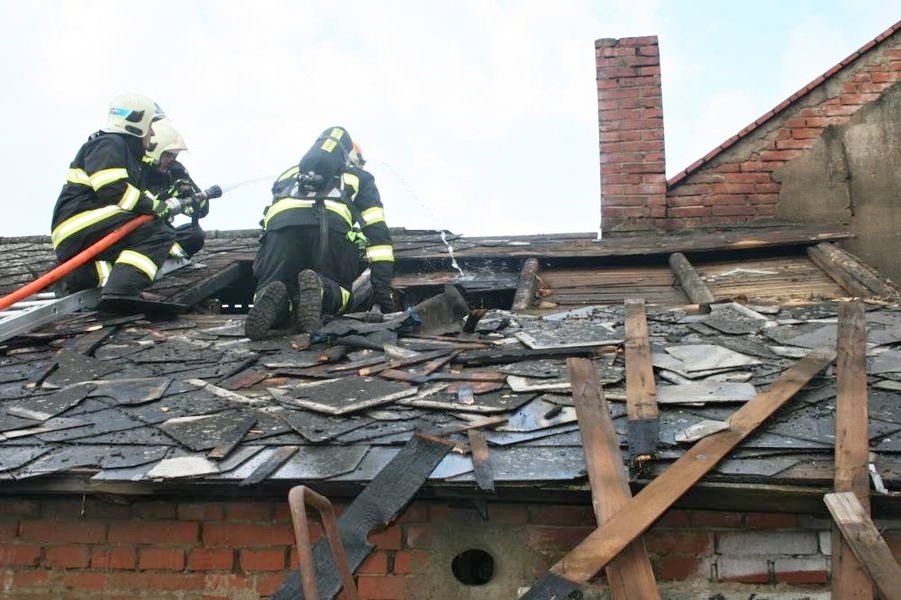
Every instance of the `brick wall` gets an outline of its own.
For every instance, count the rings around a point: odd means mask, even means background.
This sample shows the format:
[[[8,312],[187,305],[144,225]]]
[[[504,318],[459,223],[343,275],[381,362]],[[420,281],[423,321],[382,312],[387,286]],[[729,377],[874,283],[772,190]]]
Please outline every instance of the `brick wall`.
[[[134,500],[113,503],[93,498],[7,498],[0,499],[0,597],[11,600],[62,597],[69,599],[134,599],[211,600],[218,598],[253,600],[271,595],[298,561],[286,502],[181,502]],[[409,600],[440,597],[425,591],[426,582],[448,592],[446,598],[464,598],[473,585],[462,583],[453,573],[446,549],[449,528],[478,548],[478,532],[494,526],[492,536],[523,540],[521,551],[539,557],[524,574],[498,573],[497,589],[516,590],[528,585],[593,529],[592,507],[490,503],[482,514],[470,503],[414,502],[392,525],[369,536],[376,549],[355,573],[362,600]],[[683,583],[704,584],[714,591],[719,584],[745,584],[758,593],[776,585],[803,586],[807,591],[828,590],[831,543],[828,520],[785,514],[671,510],[643,536],[660,587]],[[879,523],[895,556],[901,556],[901,524]],[[472,598],[513,597],[507,591],[493,596],[476,588]],[[314,538],[322,535],[319,526],[313,523]],[[603,589],[603,575],[592,586]]]
[[[649,218],[657,219],[665,216],[666,186],[662,97],[659,49],[656,36],[639,38],[603,39],[596,42],[597,83],[599,103],[599,136],[601,165],[602,227],[642,226]]]
[[[890,87],[901,80],[901,27],[896,25],[764,115],[662,185],[665,174],[659,52],[656,37],[647,37],[597,40],[596,50],[601,166],[601,218],[603,231],[665,230],[746,224],[775,217],[781,190],[778,172],[785,164],[811,149],[829,128],[845,125],[862,107],[877,100]]]

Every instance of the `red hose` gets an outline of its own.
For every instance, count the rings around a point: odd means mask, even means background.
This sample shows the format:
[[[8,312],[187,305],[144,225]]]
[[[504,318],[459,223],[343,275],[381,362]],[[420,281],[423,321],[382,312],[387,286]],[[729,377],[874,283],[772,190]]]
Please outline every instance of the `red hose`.
[[[30,283],[7,295],[0,298],[0,310],[4,310],[15,303],[28,297],[42,290],[59,279],[85,264],[102,252],[122,239],[141,225],[155,218],[155,215],[141,215],[125,223],[76,255]]]

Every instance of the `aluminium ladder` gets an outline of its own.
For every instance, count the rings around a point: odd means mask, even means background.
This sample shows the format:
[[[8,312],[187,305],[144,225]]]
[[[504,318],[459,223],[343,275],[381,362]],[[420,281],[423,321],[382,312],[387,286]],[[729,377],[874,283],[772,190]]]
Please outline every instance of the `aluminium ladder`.
[[[93,309],[99,301],[100,288],[94,288],[57,298],[54,292],[39,292],[0,311],[0,342],[31,331],[82,309],[89,310]],[[169,257],[159,270],[157,278],[192,264],[190,259],[179,257]]]
[[[0,311],[0,342],[33,330],[82,309],[91,309],[98,303],[100,288],[93,288],[59,298],[52,292],[43,292],[35,294],[26,299],[16,303],[4,310]]]

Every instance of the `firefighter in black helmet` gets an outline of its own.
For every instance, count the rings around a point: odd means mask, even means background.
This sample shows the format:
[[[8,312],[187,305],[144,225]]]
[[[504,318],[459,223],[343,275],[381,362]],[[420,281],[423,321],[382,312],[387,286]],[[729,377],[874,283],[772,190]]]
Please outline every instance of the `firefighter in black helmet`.
[[[373,176],[362,168],[365,162],[360,149],[343,127],[330,127],[323,132],[298,164],[283,172],[273,184],[273,202],[265,209],[262,223],[264,231],[254,265],[256,288],[253,305],[245,322],[245,334],[252,339],[263,339],[281,328],[305,332],[317,330],[324,318],[345,313],[349,307],[375,307],[384,312],[395,310],[391,287],[394,265],[393,247],[378,189]],[[372,296],[364,300],[351,298],[352,283],[362,270],[364,258],[371,270]]]
[[[70,165],[67,180],[62,189],[53,211],[51,240],[59,261],[64,262],[87,248],[123,224],[142,214],[154,214],[162,218],[154,219],[142,225],[96,257],[94,261],[70,273],[64,280],[65,291],[70,293],[102,285],[101,306],[104,299],[139,298],[142,291],[152,283],[175,240],[173,229],[165,222],[171,207],[142,187],[142,160],[153,133],[152,123],[165,116],[152,100],[140,94],[124,94],[115,98],[109,106],[106,126],[88,138]]]

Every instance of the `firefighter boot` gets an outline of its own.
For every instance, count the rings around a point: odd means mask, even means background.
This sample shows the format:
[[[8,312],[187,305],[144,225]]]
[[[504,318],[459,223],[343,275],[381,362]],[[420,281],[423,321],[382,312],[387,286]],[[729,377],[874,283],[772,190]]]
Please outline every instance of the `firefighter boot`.
[[[280,325],[287,319],[289,312],[289,296],[287,288],[282,281],[273,281],[264,287],[260,292],[255,295],[254,302],[247,315],[245,322],[245,335],[252,340],[264,339],[269,336],[272,330]]]
[[[311,332],[321,327],[324,289],[319,275],[311,269],[307,269],[300,272],[298,276],[299,299],[294,309],[295,324],[300,332]]]

